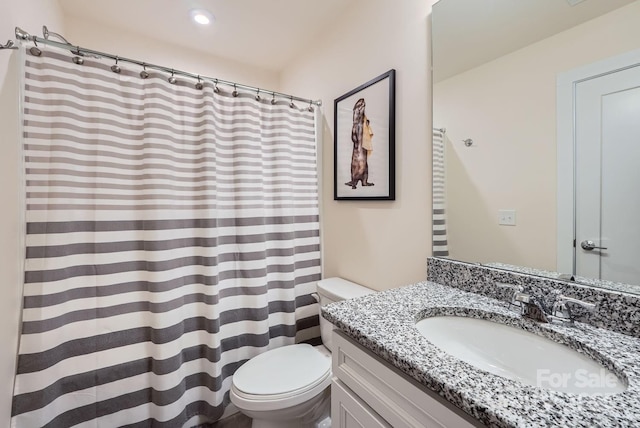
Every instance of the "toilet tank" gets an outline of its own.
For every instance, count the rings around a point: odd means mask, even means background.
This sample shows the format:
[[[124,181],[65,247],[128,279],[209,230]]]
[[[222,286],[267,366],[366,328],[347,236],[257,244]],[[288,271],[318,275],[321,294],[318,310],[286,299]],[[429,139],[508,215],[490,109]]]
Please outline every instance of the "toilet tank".
[[[320,306],[324,306],[330,303],[349,299],[373,293],[375,291],[353,282],[340,278],[334,277],[320,280],[317,284],[317,291],[320,301]],[[320,327],[322,340],[325,347],[332,351],[331,336],[333,325],[325,319],[320,314]]]

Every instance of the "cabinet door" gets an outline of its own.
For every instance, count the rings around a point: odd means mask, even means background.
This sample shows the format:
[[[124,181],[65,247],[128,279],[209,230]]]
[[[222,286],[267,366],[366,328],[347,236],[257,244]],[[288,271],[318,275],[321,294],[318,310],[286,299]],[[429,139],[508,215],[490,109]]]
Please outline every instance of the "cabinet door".
[[[334,377],[331,388],[331,402],[332,428],[391,428],[391,425],[387,424],[381,417],[366,404],[356,396],[336,378]]]

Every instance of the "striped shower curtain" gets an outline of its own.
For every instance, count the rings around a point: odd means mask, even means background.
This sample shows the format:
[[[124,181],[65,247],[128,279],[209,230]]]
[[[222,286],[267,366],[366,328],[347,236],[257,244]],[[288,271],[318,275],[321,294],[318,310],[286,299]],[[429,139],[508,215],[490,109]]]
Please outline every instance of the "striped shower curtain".
[[[319,222],[316,162],[315,114],[305,108],[289,107],[288,100],[272,105],[270,99],[257,101],[252,94],[231,95],[228,89],[217,94],[211,81],[200,91],[186,78],[170,85],[166,74],[149,70],[150,78],[142,79],[136,66],[121,64],[121,74],[110,71],[111,61],[86,58],[83,66],[73,63],[70,52],[42,46],[42,57],[24,53],[24,146],[26,194],[26,249],[23,319],[12,413],[13,428],[85,426],[90,427],[181,427],[198,414],[216,421],[226,406],[232,374],[244,361],[268,349],[298,341],[316,342],[319,335],[316,301],[310,296],[320,275]]]
[[[432,199],[433,210],[432,214],[433,218],[432,231],[432,255],[440,257],[448,257],[449,255],[447,236],[446,211],[445,164],[446,164],[445,149],[445,134],[444,130],[433,128],[433,148],[432,152],[433,156],[432,163],[433,171],[432,182],[432,190],[433,194]]]

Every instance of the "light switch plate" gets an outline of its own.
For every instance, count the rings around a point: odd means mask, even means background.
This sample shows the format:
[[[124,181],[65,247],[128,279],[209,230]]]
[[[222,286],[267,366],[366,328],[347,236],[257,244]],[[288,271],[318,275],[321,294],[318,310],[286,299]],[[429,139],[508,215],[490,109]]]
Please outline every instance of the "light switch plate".
[[[498,213],[498,221],[499,225],[504,225],[515,226],[516,224],[516,210],[499,210]]]

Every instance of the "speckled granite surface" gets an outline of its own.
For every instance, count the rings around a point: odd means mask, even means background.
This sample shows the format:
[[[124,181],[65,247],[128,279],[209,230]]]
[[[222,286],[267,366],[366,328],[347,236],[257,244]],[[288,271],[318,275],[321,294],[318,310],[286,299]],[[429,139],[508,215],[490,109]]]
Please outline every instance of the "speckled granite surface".
[[[513,290],[497,287],[495,283],[502,283],[522,286],[525,292],[538,296],[549,296],[554,292],[558,292],[566,296],[596,304],[596,310],[592,313],[588,313],[576,307],[572,307],[577,320],[586,323],[636,337],[640,337],[640,295],[606,289],[596,288],[590,286],[495,268],[447,259],[431,257],[427,262],[427,280],[446,285],[508,302],[513,294]]]
[[[536,323],[521,319],[519,315],[507,309],[505,304],[494,299],[431,282],[417,284],[328,305],[322,309],[322,315],[356,341],[486,425],[501,427],[640,427],[640,339],[578,323],[573,327]],[[623,393],[604,396],[591,396],[562,393],[525,385],[477,369],[437,348],[417,331],[415,324],[419,319],[435,315],[452,315],[478,317],[516,326],[566,344],[592,357],[628,382],[628,389]]]
[[[640,294],[640,285],[634,284],[628,284],[579,276],[575,276],[573,283],[574,282],[578,284],[621,292],[632,294]],[[488,267],[492,267],[536,276],[540,276],[556,280],[566,281],[568,280],[560,278],[560,273],[556,272],[532,268],[507,264],[495,262],[490,263],[484,263],[481,265]]]

